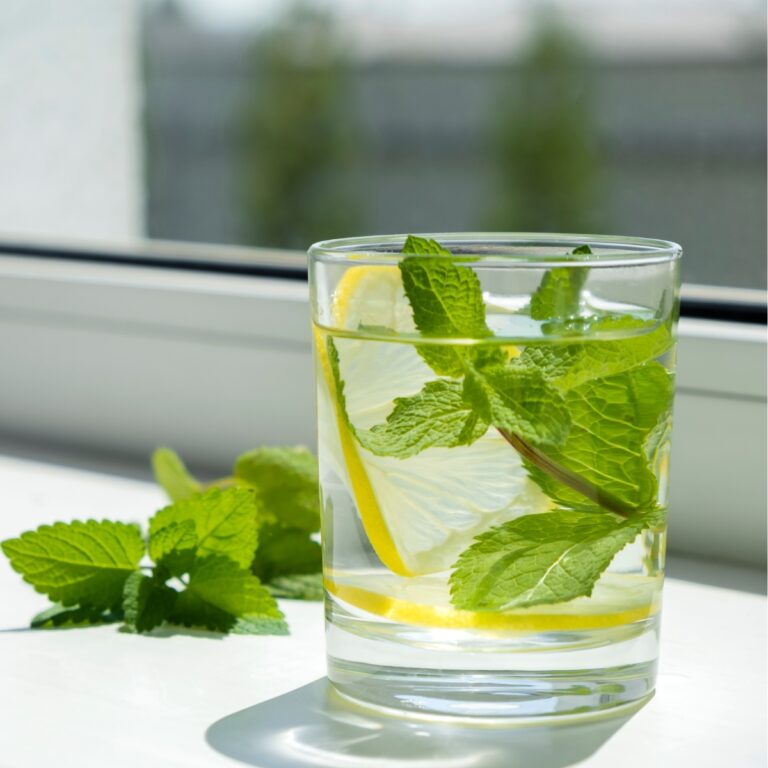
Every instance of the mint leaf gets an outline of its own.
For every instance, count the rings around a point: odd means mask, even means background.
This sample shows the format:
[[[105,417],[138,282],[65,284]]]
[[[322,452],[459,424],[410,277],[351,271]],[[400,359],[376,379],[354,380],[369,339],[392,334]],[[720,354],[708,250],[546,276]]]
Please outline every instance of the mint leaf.
[[[516,434],[538,445],[547,446],[559,445],[564,441],[570,427],[570,415],[561,395],[547,382],[539,371],[523,367],[493,366],[481,370],[471,369],[465,378],[463,392],[464,399],[484,422]]]
[[[629,509],[643,510],[656,505],[657,479],[648,464],[646,443],[661,421],[665,420],[671,408],[673,393],[672,376],[659,363],[649,363],[613,376],[588,381],[565,394],[565,406],[571,417],[571,427],[566,440],[561,446],[548,451],[549,458],[616,499]],[[562,483],[538,467],[526,462],[530,475],[553,500],[560,505],[582,509],[594,507],[583,495]]]
[[[289,635],[288,625],[280,612],[280,618],[269,615],[251,615],[244,617],[237,618],[229,630],[230,634],[251,635]]]
[[[437,255],[452,256],[451,252],[443,247],[436,241],[432,239],[409,235],[406,239],[402,249],[403,254]]]
[[[311,573],[309,574],[296,574],[276,577],[265,586],[274,597],[315,601],[323,600],[324,595],[323,577],[321,573]]]
[[[485,321],[485,308],[479,279],[471,268],[458,266],[447,259],[412,256],[401,261],[399,265],[405,292],[412,309],[415,325],[423,336],[436,338],[483,339],[492,335]],[[463,375],[465,368],[465,361],[472,353],[472,347],[460,345],[417,345],[417,351],[438,375],[457,377]]]
[[[263,581],[269,581],[278,576],[289,574],[305,574],[319,572],[322,562],[320,544],[310,538],[306,531],[298,529],[288,529],[273,525],[265,525],[260,532],[260,541],[251,570]]]
[[[149,555],[157,566],[173,576],[180,576],[188,572],[194,561],[198,543],[195,522],[191,518],[180,522],[173,522],[163,527],[157,528],[149,537]]]
[[[595,583],[617,553],[637,536],[643,526],[636,520],[619,520],[608,514],[560,510],[524,516],[508,522],[477,537],[474,544],[460,555],[450,579],[452,601],[457,608],[469,610],[501,610],[564,602],[578,597],[591,595]]]
[[[30,627],[36,629],[70,628],[100,625],[122,621],[123,617],[122,610],[116,609],[109,611],[104,611],[89,607],[83,607],[77,606],[67,607],[57,603],[35,615],[30,623]]]
[[[394,399],[394,408],[383,424],[376,425],[369,430],[357,432],[357,436],[363,447],[375,454],[406,458],[417,454],[430,447],[452,447],[470,444],[484,435],[488,428],[487,422],[482,421],[462,397],[462,385],[458,382],[442,380],[427,382],[417,395]]]
[[[536,320],[565,319],[579,315],[582,288],[588,275],[588,267],[562,267],[548,270],[543,277],[540,285],[531,297],[530,308],[531,317]]]
[[[545,273],[539,286],[532,296],[530,303],[530,314],[533,319],[540,320],[564,320],[577,316],[580,310],[582,290],[588,276],[588,268],[575,266],[552,268]],[[585,244],[576,248],[572,251],[572,255],[587,255],[592,254],[591,248]]]
[[[136,632],[148,632],[160,625],[169,618],[173,610],[178,594],[176,590],[159,581],[136,571],[127,580],[124,587],[123,602],[125,628],[129,631]]]
[[[157,512],[150,521],[150,545],[156,552],[165,548],[166,544],[161,545],[159,537],[170,537],[179,533],[177,528],[173,533],[160,534],[163,530],[174,524],[184,524],[191,520],[194,524],[197,541],[195,552],[197,557],[213,554],[225,555],[244,568],[250,566],[258,540],[258,520],[260,511],[254,491],[240,488],[212,489],[193,498],[177,502]]]
[[[668,449],[672,427],[672,414],[670,409],[661,416],[657,424],[654,428],[648,435],[645,442],[645,452],[651,467],[655,467],[660,459],[662,452]]]
[[[145,550],[144,542],[137,526],[114,522],[89,520],[41,526],[34,531],[23,533],[20,538],[7,540],[2,543],[2,549],[16,571],[39,592],[66,606],[78,605],[105,610],[118,606],[121,601],[123,586],[130,573],[136,570]]]
[[[320,504],[317,459],[305,447],[264,447],[248,452],[237,459],[234,471],[235,478],[256,488],[266,518],[286,526],[312,532],[319,530],[320,520]]]
[[[183,462],[176,452],[168,448],[163,447],[155,450],[152,456],[152,463],[153,471],[156,481],[165,491],[172,501],[176,501],[190,498],[201,492],[201,485],[194,477],[190,475]]]
[[[619,373],[660,357],[672,347],[673,341],[669,327],[665,324],[653,325],[643,319],[627,316],[607,316],[596,321],[590,325],[590,333],[624,333],[634,331],[638,334],[614,340],[589,340],[573,343],[560,344],[528,345],[520,356],[514,361],[513,365],[525,367],[535,367],[540,370],[551,384],[561,390],[567,390],[580,385],[592,379],[600,378]]]
[[[285,620],[273,597],[261,584],[258,578],[228,558],[218,555],[211,555],[198,561],[191,572],[188,587],[177,597],[171,620],[182,625],[203,627],[215,631],[226,632],[234,628],[240,618],[245,620],[239,624],[239,632],[285,633]]]

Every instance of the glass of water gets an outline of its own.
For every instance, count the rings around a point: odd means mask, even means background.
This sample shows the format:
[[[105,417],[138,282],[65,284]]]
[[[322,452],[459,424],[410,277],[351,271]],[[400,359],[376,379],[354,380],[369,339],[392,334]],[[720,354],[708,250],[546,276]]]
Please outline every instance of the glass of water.
[[[309,249],[315,348],[329,679],[342,694],[374,705],[449,716],[538,718],[590,712],[640,703],[654,692],[664,560],[680,248],[667,241],[599,236],[515,234],[440,234],[425,236],[388,236],[326,241]]]

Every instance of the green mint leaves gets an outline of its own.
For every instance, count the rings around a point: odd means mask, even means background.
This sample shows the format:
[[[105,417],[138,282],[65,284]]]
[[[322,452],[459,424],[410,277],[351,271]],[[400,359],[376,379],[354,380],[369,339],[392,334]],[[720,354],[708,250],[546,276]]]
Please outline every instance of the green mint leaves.
[[[240,567],[230,559],[222,556],[212,555],[198,561],[191,572],[187,588],[180,594],[173,607],[172,620],[176,623],[191,627],[202,626],[214,631],[225,632],[235,629],[238,633],[273,634],[288,634],[284,618],[271,594],[250,571]]]
[[[437,259],[416,255],[403,259],[399,265],[404,288],[412,308],[415,325],[424,337],[447,339],[454,338],[470,339],[487,337],[492,334],[485,321],[485,307],[479,280],[472,269],[455,265],[448,257],[452,254],[434,241],[410,236],[406,241],[403,252],[410,254],[436,254]],[[416,348],[429,366],[439,375],[458,377],[463,374],[466,360],[472,352],[472,348],[450,345],[420,345]]]
[[[256,504],[256,510],[251,510],[258,520],[257,542],[252,544],[257,550],[255,559],[251,548],[251,571],[267,583],[274,576],[317,573],[321,570],[320,544],[313,538],[320,528],[320,507],[317,460],[305,447],[272,447],[266,446],[245,453],[237,459],[231,475],[204,486],[185,472],[199,488],[235,488],[251,492],[245,505]],[[173,454],[175,460],[164,459],[170,464],[183,467],[181,460],[168,449],[159,449],[153,457],[157,480],[172,499],[175,488],[164,483],[168,476],[157,473],[158,453]],[[164,561],[174,575],[173,560],[184,556],[183,549],[168,561]],[[246,547],[242,547],[240,557],[233,558],[242,565],[248,557]],[[176,513],[166,513],[161,521],[164,527]],[[226,529],[217,529],[213,536],[226,539]],[[230,518],[228,525],[234,525],[235,521]]]
[[[535,368],[529,368],[497,365],[479,370],[471,369],[464,380],[463,399],[484,422],[516,434],[539,445],[546,446],[560,445],[570,430],[570,416],[561,396]]]
[[[234,476],[237,481],[256,489],[264,513],[273,521],[309,533],[320,530],[320,505],[318,489],[318,472],[316,458],[304,447],[262,447],[242,455],[235,463]]]
[[[433,239],[420,237],[419,236],[409,235],[405,241],[401,252],[404,254],[417,255],[425,255],[446,256],[450,257],[453,255],[450,250],[446,249]]]
[[[260,511],[255,493],[247,489],[231,488],[223,490],[214,488],[201,495],[178,502],[157,512],[150,522],[150,552],[155,552],[160,558],[157,562],[191,551],[195,559],[214,554],[224,555],[245,569],[250,566],[258,540],[258,518]],[[176,540],[171,550],[167,550],[168,542]],[[189,546],[194,539],[194,547]]]
[[[421,392],[414,396],[396,399],[394,408],[384,424],[377,425],[369,430],[355,432],[362,446],[375,454],[406,458],[417,454],[430,447],[452,447],[471,444],[488,430],[488,422],[482,420],[463,398],[461,384],[455,381],[437,380],[426,383]]]
[[[83,605],[96,610],[108,610],[120,605],[124,583],[128,576],[136,570],[144,553],[145,545],[138,527],[116,522],[90,520],[86,522],[61,523],[40,526],[37,530],[24,533],[21,537],[3,542],[2,549],[16,571],[39,592],[67,607]]]
[[[636,521],[620,521],[610,515],[559,509],[551,512],[520,517],[479,536],[473,545],[461,554],[450,579],[452,599],[457,607],[470,610],[499,610],[562,602],[590,595],[598,578],[621,549],[636,538],[643,525]]]
[[[191,476],[180,457],[175,452],[168,448],[159,448],[153,453],[151,461],[155,477],[158,483],[166,492],[172,501],[177,501],[187,499],[200,493],[202,489],[201,485],[195,478]]]
[[[405,460],[429,448],[468,445],[495,428],[521,456],[529,475],[553,501],[554,511],[519,517],[478,537],[456,562],[450,581],[454,605],[467,610],[504,610],[565,601],[590,595],[600,576],[616,554],[644,529],[663,524],[664,510],[657,506],[656,455],[669,426],[673,388],[672,377],[658,361],[674,347],[671,326],[659,320],[606,313],[586,314],[584,288],[589,276],[589,266],[556,267],[547,271],[525,310],[547,335],[579,333],[579,340],[531,341],[516,356],[492,340],[479,279],[471,267],[461,265],[437,242],[411,236],[406,240],[400,265],[403,287],[422,338],[440,341],[416,344],[417,351],[438,377],[412,396],[397,398],[385,421],[364,431],[349,424],[350,431],[365,450]],[[341,413],[346,414],[343,381],[333,340],[328,338],[328,351]],[[585,244],[563,257],[589,256],[593,251]]]
[[[148,576],[143,573],[136,571],[129,576],[124,586],[123,607],[125,627],[127,631],[139,633],[148,632],[163,624],[166,620],[170,620],[177,602],[180,598],[179,593],[158,579]]]
[[[548,451],[548,457],[559,465],[575,473],[628,510],[646,510],[656,505],[657,479],[649,463],[646,447],[651,435],[668,417],[674,384],[670,375],[659,363],[648,363],[614,376],[591,380],[568,392],[565,397],[565,405],[572,418],[571,429],[563,445]],[[527,467],[532,477],[555,503],[575,508],[592,508],[599,511],[599,506],[540,468],[529,463]]]
[[[515,363],[519,365],[538,369],[554,387],[561,391],[570,389],[592,379],[607,377],[659,358],[671,349],[673,342],[671,331],[668,325],[629,316],[617,316],[609,315],[590,323],[590,332],[598,334],[617,334],[638,333],[613,340],[590,340],[552,345],[528,345]]]
[[[31,586],[57,603],[33,618],[33,628],[78,627],[122,621],[125,631],[147,632],[166,624],[245,634],[287,634],[287,625],[274,597],[317,600],[322,596],[320,545],[311,537],[319,530],[318,470],[314,457],[303,448],[263,448],[246,453],[237,460],[234,475],[205,487],[189,474],[180,458],[169,449],[159,449],[152,458],[157,478],[175,502],[157,512],[149,521],[149,536],[145,539],[137,525],[95,520],[45,525],[1,544],[12,566]],[[154,565],[146,565],[148,555]]]

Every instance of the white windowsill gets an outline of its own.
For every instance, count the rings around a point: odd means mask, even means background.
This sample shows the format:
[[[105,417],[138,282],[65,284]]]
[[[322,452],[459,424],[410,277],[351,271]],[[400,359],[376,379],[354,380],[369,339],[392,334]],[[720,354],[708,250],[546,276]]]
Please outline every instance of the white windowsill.
[[[324,682],[301,689],[324,675],[322,605],[282,600],[291,628],[290,637],[219,637],[189,633],[168,637],[144,637],[121,633],[114,627],[50,631],[24,630],[29,618],[47,602],[19,579],[4,560],[0,564],[0,714],[3,766],[36,768],[49,765],[54,747],[57,766],[126,766],[200,767],[233,765],[228,755],[250,765],[297,767],[347,765],[365,768],[384,765],[387,757],[400,760],[418,746],[413,735],[432,740],[435,757],[422,757],[419,766],[443,768],[446,758],[445,726],[356,712],[339,717],[338,704],[327,705]],[[598,768],[696,765],[700,768],[719,768],[726,764],[749,768],[765,765],[765,598],[746,592],[669,578],[665,588],[660,677],[656,697],[632,717],[569,728],[503,729],[451,728],[450,750],[458,765],[496,768],[511,751],[526,755],[526,767],[580,765]],[[0,539],[57,519],[100,517],[144,521],[164,500],[158,488],[146,481],[0,456],[0,487],[4,487]],[[709,579],[716,578],[719,565],[687,562],[687,568],[705,568]],[[739,570],[738,576],[754,587],[760,571]],[[263,708],[245,709],[283,694]],[[733,570],[724,570],[725,583],[733,583]]]

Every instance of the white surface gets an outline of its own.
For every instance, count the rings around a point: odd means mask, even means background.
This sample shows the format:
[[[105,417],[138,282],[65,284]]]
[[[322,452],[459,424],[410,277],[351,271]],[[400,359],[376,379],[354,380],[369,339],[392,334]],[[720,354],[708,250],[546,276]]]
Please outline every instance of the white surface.
[[[626,722],[566,729],[448,729],[441,725],[324,710],[317,685],[288,695],[260,709],[240,711],[315,680],[324,673],[322,610],[319,604],[282,601],[292,631],[289,637],[218,637],[206,634],[147,637],[122,634],[114,627],[52,631],[23,630],[32,614],[46,603],[2,561],[0,569],[0,651],[0,765],[4,768],[35,768],[39,766],[184,767],[236,765],[224,752],[252,765],[381,767],[392,766],[499,768],[581,765],[591,768],[677,768],[681,766],[757,768],[766,764],[765,723],[765,598],[749,594],[670,579],[666,585],[660,674],[657,697]],[[55,519],[102,517],[144,521],[164,500],[151,484],[0,456],[0,539]]]

